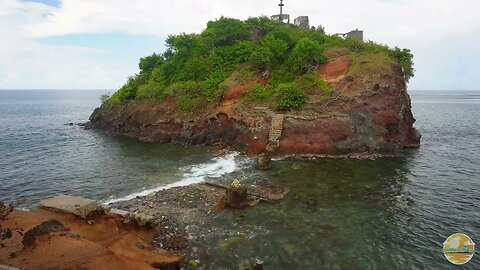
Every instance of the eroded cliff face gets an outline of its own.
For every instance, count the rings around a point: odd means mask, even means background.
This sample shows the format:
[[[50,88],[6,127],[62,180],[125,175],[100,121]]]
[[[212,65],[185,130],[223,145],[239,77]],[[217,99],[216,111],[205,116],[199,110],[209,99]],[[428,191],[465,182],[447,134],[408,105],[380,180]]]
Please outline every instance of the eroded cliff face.
[[[277,111],[274,105],[264,104],[247,104],[241,100],[248,88],[256,83],[267,83],[259,78],[249,83],[240,85],[232,85],[219,103],[209,105],[203,113],[187,116],[178,111],[175,100],[171,97],[161,102],[136,101],[120,106],[104,105],[94,111],[90,118],[93,125],[114,135],[128,136],[139,140],[191,144],[219,145],[251,154],[259,154],[275,141],[275,152],[280,155],[346,155],[356,153],[390,153],[403,148],[419,148],[420,135],[413,126],[415,120],[411,111],[411,104],[401,69],[394,63],[374,74],[353,74],[349,69],[351,62],[350,55],[333,56],[328,63],[319,67],[317,74],[331,86],[331,93],[310,93],[308,102],[301,111]]]

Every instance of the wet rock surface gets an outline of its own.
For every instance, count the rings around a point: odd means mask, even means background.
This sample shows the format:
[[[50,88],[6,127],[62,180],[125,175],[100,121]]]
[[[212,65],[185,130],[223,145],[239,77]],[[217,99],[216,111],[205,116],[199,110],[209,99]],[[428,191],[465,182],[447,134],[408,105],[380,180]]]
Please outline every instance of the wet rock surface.
[[[212,221],[223,211],[236,212],[241,217],[245,207],[255,206],[262,201],[271,203],[282,199],[289,191],[285,188],[265,185],[261,186],[251,186],[242,184],[239,180],[235,180],[229,185],[224,187],[220,184],[206,182],[199,184],[165,190],[128,201],[115,203],[109,206],[88,199],[63,195],[41,201],[40,208],[30,211],[14,210],[3,205],[3,217],[0,221],[0,227],[9,233],[1,238],[6,240],[0,249],[0,261],[19,267],[31,269],[76,269],[80,266],[84,269],[151,269],[152,267],[160,269],[208,269],[208,262],[212,260],[210,236],[226,234],[226,239],[219,244],[221,249],[227,248],[239,238],[235,236],[246,232],[233,230],[226,232],[222,227],[212,226]],[[247,258],[240,258],[245,262],[243,269],[262,269],[262,264]]]
[[[270,169],[271,165],[271,159],[270,155],[266,153],[261,153],[263,154],[258,155],[257,160],[257,168],[261,170],[266,170]]]
[[[236,208],[243,208],[247,206],[248,198],[248,194],[247,187],[243,185],[237,180],[234,180],[226,189],[226,194],[225,198],[226,204],[227,207]]]
[[[206,226],[205,221],[215,215],[212,212],[216,205],[219,198],[225,195],[225,191],[221,189],[201,184],[184,187],[181,187],[165,190],[143,197],[138,197],[129,201],[115,203],[110,206],[133,213],[142,213],[154,217],[158,222],[160,230],[154,237],[152,241],[152,247],[178,252],[185,255],[184,263],[182,265],[183,269],[199,269],[201,259],[202,255],[199,251],[198,243],[202,243],[205,235],[210,229]]]
[[[81,218],[86,218],[97,213],[102,213],[106,211],[106,207],[102,204],[94,200],[79,197],[62,195],[56,197],[43,200],[39,202],[39,207],[49,209],[53,211],[73,214]]]
[[[186,255],[182,265],[182,269],[204,269],[205,262],[209,260],[211,256],[205,247],[207,235],[215,232],[216,228],[213,228],[208,225],[208,219],[214,219],[218,212],[214,212],[218,205],[219,201],[225,200],[226,192],[227,187],[223,187],[220,185],[203,183],[184,187],[179,187],[161,191],[144,197],[138,197],[129,201],[115,203],[110,206],[134,213],[143,213],[156,218],[160,229],[158,234],[156,234],[152,242],[152,246],[159,248],[177,252]],[[287,188],[268,186],[263,186],[259,187],[248,187],[248,204],[254,205],[261,201],[272,201],[282,199],[288,192]],[[227,205],[223,205],[222,211],[228,209]]]

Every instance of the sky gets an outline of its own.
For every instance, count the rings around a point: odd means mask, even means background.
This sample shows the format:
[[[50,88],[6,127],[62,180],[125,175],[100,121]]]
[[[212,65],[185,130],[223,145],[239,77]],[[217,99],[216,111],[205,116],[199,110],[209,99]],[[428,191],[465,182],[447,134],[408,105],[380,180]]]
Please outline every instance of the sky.
[[[126,82],[127,77],[138,72],[138,59],[154,52],[160,53],[164,51],[164,40],[170,34],[202,32],[208,21],[223,16],[244,19],[253,16],[278,14],[278,0],[93,0],[0,0],[0,89],[117,89]],[[479,76],[480,72],[480,35],[480,0],[338,0],[334,1],[318,0],[284,0],[284,12],[294,18],[303,15],[309,16],[311,25],[325,27],[327,34],[344,33],[356,28],[364,30],[365,40],[371,40],[394,47],[410,48],[414,55],[416,73],[409,85],[410,90],[480,90]]]

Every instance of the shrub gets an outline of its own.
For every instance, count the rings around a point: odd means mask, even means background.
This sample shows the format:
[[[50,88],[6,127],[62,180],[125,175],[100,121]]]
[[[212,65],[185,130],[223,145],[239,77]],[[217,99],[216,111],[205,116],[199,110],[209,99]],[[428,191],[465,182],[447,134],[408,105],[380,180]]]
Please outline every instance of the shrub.
[[[247,90],[245,97],[246,102],[250,101],[254,101],[263,102],[267,101],[272,97],[273,91],[270,89],[266,87],[261,84],[255,84]]]
[[[292,82],[294,80],[295,76],[295,74],[291,70],[286,67],[282,67],[277,69],[273,72],[272,78],[269,83],[273,86],[275,87],[282,83]]]
[[[293,49],[296,44],[300,38],[298,34],[294,31],[293,31],[289,28],[282,27],[284,28],[279,28],[269,33],[266,37],[270,37],[270,36],[283,41],[287,44],[289,49]]]
[[[123,86],[115,93],[112,96],[109,100],[111,102],[117,104],[128,102],[136,98],[137,94],[138,88],[146,82],[148,78],[148,75],[144,74],[139,74],[141,75],[136,75],[128,78],[128,79],[127,83]]]
[[[176,101],[178,108],[181,112],[189,114],[192,113],[200,112],[204,109],[206,104],[207,104],[207,100],[203,96],[197,97],[179,96],[181,97],[177,97]]]
[[[299,41],[290,54],[288,63],[289,65],[295,73],[300,74],[308,72],[313,70],[320,64],[327,62],[327,58],[322,54],[323,50],[322,46],[318,43],[308,38],[304,38]]]
[[[273,64],[272,62],[274,57],[273,53],[267,48],[261,46],[256,48],[254,52],[252,54],[250,59],[254,67],[260,70],[266,70],[270,68]]]
[[[165,77],[161,68],[157,67],[153,71],[149,78],[148,82],[145,84],[140,86],[138,89],[136,98],[139,99],[161,100],[166,97],[166,88]]]
[[[294,109],[298,110],[303,108],[303,104],[304,105],[308,99],[308,97],[306,93],[294,83],[284,83],[279,85],[275,90],[275,94],[278,99],[277,108],[281,110]]]
[[[187,81],[185,82],[178,82],[171,85],[167,90],[169,94],[175,97],[178,108],[181,112],[186,113],[192,113],[201,111],[204,106],[207,102],[206,98],[203,94],[202,83],[193,81]]]
[[[276,38],[272,35],[268,35],[260,41],[260,43],[255,49],[252,54],[251,59],[253,66],[260,70],[264,70],[271,69],[276,66],[283,62],[287,52],[288,48],[288,44],[284,41]]]
[[[244,66],[240,66],[232,75],[234,75],[235,76],[238,83],[243,84],[250,82],[255,78],[255,72],[250,65],[242,65]]]
[[[283,27],[285,25],[284,24],[276,20],[272,20],[269,18],[265,16],[260,16],[262,17],[252,17],[248,18],[245,22],[248,26],[254,26],[259,28],[262,29],[265,34],[279,27]]]
[[[106,103],[110,98],[112,96],[109,94],[105,93],[100,95],[100,99],[102,104]]]
[[[227,66],[222,69],[220,69],[214,70],[207,78],[202,84],[203,92],[204,96],[206,97],[208,101],[212,101],[217,100],[221,97],[223,93],[219,87],[220,84],[225,81],[225,79],[229,77],[232,72],[233,68]]]
[[[360,52],[365,50],[366,46],[364,42],[360,40],[351,38],[347,38],[345,41],[346,44],[349,49],[354,52]]]
[[[319,25],[315,30],[320,33],[324,35],[326,34],[325,29],[322,25]]]
[[[149,81],[147,84],[140,86],[138,91],[137,94],[137,99],[144,100],[163,100],[166,96],[165,90],[166,90],[165,86],[161,84],[157,83],[153,81]]]
[[[244,40],[249,38],[249,31],[246,23],[242,21],[235,19],[223,17],[215,21],[211,21],[207,23],[207,28],[202,34],[202,35],[210,38],[215,46],[226,46],[235,44],[236,41],[240,40]]]
[[[167,88],[168,94],[177,97],[185,96],[194,97],[202,96],[203,92],[202,91],[202,84],[198,82],[192,81],[187,81],[183,82],[178,82],[171,85]]]
[[[391,55],[397,59],[403,71],[405,79],[408,82],[414,75],[415,69],[414,71],[413,55],[409,49],[401,49],[397,47],[395,47],[395,49],[391,51]]]
[[[307,73],[296,80],[297,85],[304,90],[308,92],[321,92],[326,93],[330,92],[330,88],[328,84],[323,80],[319,78],[317,74],[313,73]]]
[[[232,54],[234,57],[233,61],[236,63],[243,63],[249,60],[251,56],[254,49],[254,44],[250,41],[239,41],[232,49]]]
[[[286,53],[288,49],[288,43],[271,35],[268,35],[260,41],[260,46],[266,48],[271,51],[273,55],[273,59],[272,60],[273,64],[278,64],[282,62],[283,62]]]

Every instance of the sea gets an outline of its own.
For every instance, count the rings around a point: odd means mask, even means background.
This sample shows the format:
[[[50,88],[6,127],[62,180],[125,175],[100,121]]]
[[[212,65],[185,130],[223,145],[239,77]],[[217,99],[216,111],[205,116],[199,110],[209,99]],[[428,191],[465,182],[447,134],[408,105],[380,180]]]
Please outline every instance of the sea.
[[[480,91],[410,91],[416,128],[422,133],[422,146],[415,150],[405,150],[401,157],[370,160],[335,160],[331,159],[299,160],[275,160],[270,171],[256,171],[254,159],[234,152],[220,157],[205,147],[139,142],[131,139],[111,136],[97,130],[85,130],[75,124],[87,121],[92,111],[100,105],[100,95],[110,91],[100,90],[1,90],[0,95],[0,201],[9,202],[22,198],[27,200],[21,207],[28,209],[34,207],[42,199],[61,194],[78,195],[106,202],[115,202],[147,195],[157,190],[196,183],[207,180],[225,184],[237,179],[249,184],[270,184],[288,187],[291,191],[284,200],[273,204],[266,203],[240,211],[226,211],[208,220],[209,226],[222,229],[205,236],[205,246],[211,259],[204,263],[208,269],[238,269],[238,265],[246,260],[254,259],[262,262],[265,269],[480,269],[480,254],[475,254],[472,260],[463,266],[456,266],[447,261],[442,251],[442,243],[455,232],[469,235],[475,243],[480,244]]]

